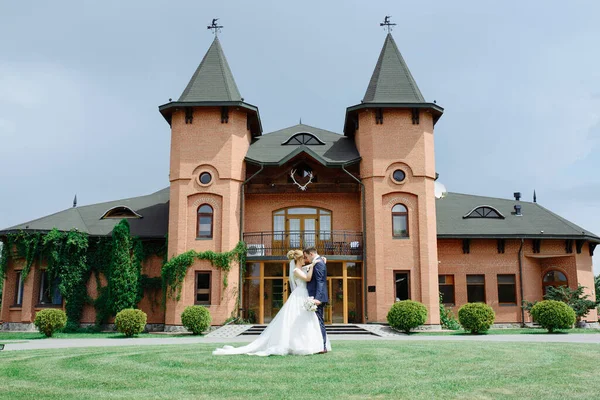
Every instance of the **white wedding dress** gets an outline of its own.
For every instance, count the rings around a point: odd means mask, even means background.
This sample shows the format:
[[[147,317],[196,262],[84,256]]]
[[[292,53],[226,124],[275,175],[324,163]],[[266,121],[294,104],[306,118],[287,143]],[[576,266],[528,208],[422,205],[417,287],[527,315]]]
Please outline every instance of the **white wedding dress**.
[[[225,346],[214,351],[212,355],[233,355],[244,354],[261,356],[278,355],[306,355],[315,354],[323,351],[323,339],[318,319],[315,313],[304,309],[304,303],[308,296],[306,282],[293,274],[294,283],[296,287],[288,298],[286,302],[271,322],[256,340],[246,346],[240,347]],[[327,338],[326,349],[331,352],[331,345]],[[301,270],[306,273],[305,266]]]

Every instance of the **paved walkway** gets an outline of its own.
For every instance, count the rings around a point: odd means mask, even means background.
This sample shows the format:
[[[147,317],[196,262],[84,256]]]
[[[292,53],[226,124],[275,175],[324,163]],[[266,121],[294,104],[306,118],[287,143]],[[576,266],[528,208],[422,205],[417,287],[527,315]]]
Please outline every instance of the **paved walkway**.
[[[242,336],[233,338],[205,337],[167,337],[161,336],[154,338],[134,338],[130,339],[120,338],[78,339],[41,339],[25,341],[3,341],[6,345],[3,351],[52,349],[69,348],[135,346],[212,343],[216,345],[223,343],[241,343],[253,341],[258,336]],[[495,342],[561,343],[573,343],[600,344],[600,334],[517,334],[473,336],[468,335],[454,336],[434,336],[398,334],[394,336],[380,337],[369,335],[330,335],[331,341],[403,341],[407,342],[414,341],[472,341]]]

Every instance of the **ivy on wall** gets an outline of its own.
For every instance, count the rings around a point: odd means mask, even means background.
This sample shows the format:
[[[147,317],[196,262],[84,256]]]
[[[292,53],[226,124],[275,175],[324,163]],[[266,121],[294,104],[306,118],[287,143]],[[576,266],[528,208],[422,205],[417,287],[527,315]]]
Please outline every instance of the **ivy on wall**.
[[[46,260],[49,281],[59,278],[59,289],[65,301],[65,307],[68,319],[67,330],[78,329],[84,305],[89,304],[93,305],[96,311],[96,322],[98,326],[123,308],[135,307],[143,295],[141,273],[141,267],[143,260],[155,254],[164,257],[166,243],[143,242],[136,238],[131,238],[127,221],[123,220],[114,228],[112,237],[90,237],[86,234],[75,230],[64,232],[54,229],[47,233],[36,233],[21,232],[6,235],[0,262],[0,278],[5,279],[10,259],[16,256],[25,260],[22,272],[23,281],[25,280],[35,260]],[[97,299],[91,299],[87,293],[87,283],[93,273],[95,277],[98,294]],[[107,279],[107,286],[101,286],[101,274]]]
[[[122,219],[115,227],[111,237],[90,237],[85,233],[74,230],[65,232],[54,229],[47,233],[33,232],[20,232],[6,235],[5,242],[0,253],[0,281],[5,279],[10,258],[18,257],[24,259],[22,276],[25,281],[34,262],[46,260],[48,278],[52,281],[59,278],[59,289],[65,301],[65,306],[68,319],[67,330],[78,329],[84,305],[89,304],[93,305],[96,311],[96,325],[101,325],[112,315],[125,308],[135,308],[145,293],[155,293],[159,289],[163,289],[163,305],[167,296],[179,300],[182,286],[187,270],[196,259],[210,261],[213,266],[225,272],[223,279],[223,286],[228,287],[227,277],[233,262],[237,262],[241,269],[245,270],[246,246],[244,242],[239,242],[234,249],[228,252],[218,253],[212,251],[198,252],[192,250],[174,257],[167,261],[167,240],[143,241],[138,238],[131,237],[128,222]],[[141,274],[143,261],[152,256],[162,257],[163,261],[161,276],[152,278]],[[94,300],[87,295],[87,284],[92,274],[95,276],[98,295]],[[107,285],[102,286],[102,276],[106,278]]]
[[[223,275],[223,286],[228,287],[227,273],[231,270],[232,261],[237,261],[240,268],[244,269],[247,249],[244,242],[240,241],[232,251],[220,253],[212,251],[198,252],[191,250],[176,256],[172,258],[162,266],[162,270],[163,292],[164,298],[169,297],[180,301],[181,288],[188,269],[193,263],[197,259],[210,261],[213,266],[225,272]]]

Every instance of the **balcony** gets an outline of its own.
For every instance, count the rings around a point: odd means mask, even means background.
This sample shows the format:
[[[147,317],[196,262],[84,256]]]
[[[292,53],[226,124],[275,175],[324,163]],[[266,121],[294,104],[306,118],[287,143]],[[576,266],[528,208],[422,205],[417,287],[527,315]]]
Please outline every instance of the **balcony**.
[[[314,246],[320,255],[324,255],[332,259],[346,259],[351,260],[362,259],[363,251],[363,233],[351,231],[273,231],[271,232],[252,232],[244,233],[243,239],[248,248],[247,259],[275,259],[279,260],[286,257],[287,252],[292,249],[303,249],[310,246]]]

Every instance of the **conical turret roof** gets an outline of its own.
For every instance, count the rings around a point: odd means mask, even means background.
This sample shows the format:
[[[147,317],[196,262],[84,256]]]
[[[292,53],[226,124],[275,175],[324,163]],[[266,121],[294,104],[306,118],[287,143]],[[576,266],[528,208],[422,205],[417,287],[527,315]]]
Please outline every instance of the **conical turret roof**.
[[[388,33],[365,95],[363,99],[363,103],[425,103],[425,100],[417,85],[391,34]]]
[[[205,55],[179,99],[178,102],[194,102],[215,101],[219,102],[228,101],[243,101],[225,56],[218,37],[215,37],[214,41]]]

